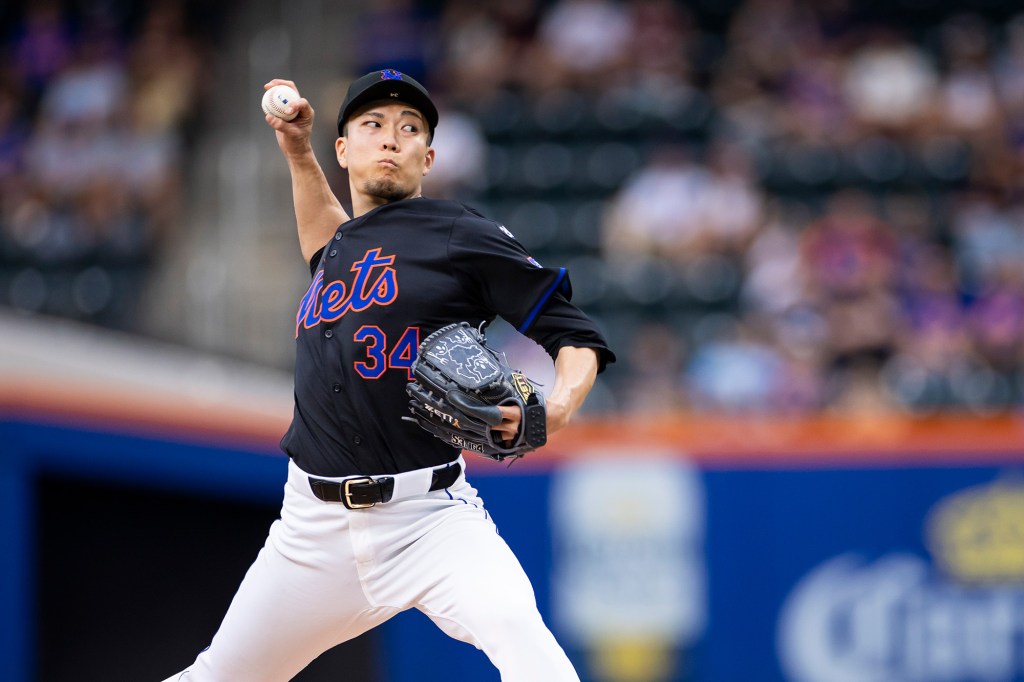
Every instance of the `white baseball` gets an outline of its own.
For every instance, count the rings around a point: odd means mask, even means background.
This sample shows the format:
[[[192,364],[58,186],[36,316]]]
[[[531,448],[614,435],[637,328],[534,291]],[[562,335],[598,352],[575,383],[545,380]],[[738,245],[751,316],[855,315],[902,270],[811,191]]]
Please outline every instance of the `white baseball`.
[[[287,121],[291,121],[297,116],[298,112],[294,111],[290,114],[285,113],[285,108],[292,102],[300,97],[298,93],[292,88],[286,85],[279,84],[272,87],[264,93],[262,101],[262,108],[265,113],[272,115]]]

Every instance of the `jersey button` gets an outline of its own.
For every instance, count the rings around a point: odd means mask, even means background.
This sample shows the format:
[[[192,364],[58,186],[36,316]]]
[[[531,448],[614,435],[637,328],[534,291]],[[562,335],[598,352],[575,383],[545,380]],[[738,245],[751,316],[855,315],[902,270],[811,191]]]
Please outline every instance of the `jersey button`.
[[[358,446],[362,443],[362,440],[360,436],[357,435],[353,437],[353,443]]]
[[[327,329],[326,331],[325,329],[324,335],[326,338],[330,338],[333,336],[333,332],[331,329]]]
[[[332,388],[335,393],[340,393],[342,389],[342,387],[340,383],[334,383]]]
[[[343,235],[342,234],[341,232],[337,232],[334,236],[334,240],[339,241],[337,240],[341,240]]]

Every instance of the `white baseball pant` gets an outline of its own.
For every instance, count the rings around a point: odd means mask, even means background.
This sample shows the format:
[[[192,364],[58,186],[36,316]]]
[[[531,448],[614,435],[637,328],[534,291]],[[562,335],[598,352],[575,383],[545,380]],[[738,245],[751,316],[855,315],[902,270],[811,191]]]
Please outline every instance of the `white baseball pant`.
[[[580,682],[577,673],[539,615],[532,586],[519,562],[498,532],[475,489],[466,482],[464,473],[446,490],[425,493],[365,509],[349,510],[341,504],[321,501],[312,494],[306,473],[290,462],[281,516],[270,528],[268,539],[243,580],[211,644],[188,669],[169,678],[166,682],[286,682],[328,648],[357,636],[409,608],[418,608],[449,636],[479,647],[500,671],[502,682]]]

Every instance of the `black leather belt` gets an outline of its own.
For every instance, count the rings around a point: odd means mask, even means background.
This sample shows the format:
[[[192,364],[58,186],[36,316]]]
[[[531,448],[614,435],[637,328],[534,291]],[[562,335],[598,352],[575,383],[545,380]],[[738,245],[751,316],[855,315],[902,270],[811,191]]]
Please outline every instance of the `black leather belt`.
[[[358,477],[348,478],[341,481],[333,481],[316,478],[311,476],[309,482],[313,494],[322,501],[331,502],[341,502],[347,509],[362,509],[391,501],[394,492],[395,481],[393,476],[371,477]],[[460,462],[456,462],[447,467],[434,469],[428,491],[436,491],[450,487],[458,478],[462,469]]]

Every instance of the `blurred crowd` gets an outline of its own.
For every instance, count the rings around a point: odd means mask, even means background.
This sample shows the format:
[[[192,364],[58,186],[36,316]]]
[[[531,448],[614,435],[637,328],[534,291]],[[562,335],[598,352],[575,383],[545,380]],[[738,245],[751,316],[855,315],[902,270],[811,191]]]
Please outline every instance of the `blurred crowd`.
[[[183,0],[163,0],[132,7],[130,3],[65,3],[41,0],[5,10],[0,40],[0,301],[17,309],[58,315],[131,330],[139,295],[159,243],[180,220],[191,102],[200,94],[204,39],[194,23],[187,23]]]
[[[1024,404],[1024,15],[1013,1],[988,0],[980,12],[950,1],[876,2],[845,0],[577,0],[435,1],[380,0],[355,20],[352,74],[386,66],[409,72],[427,84],[444,109],[435,141],[439,158],[426,186],[428,193],[462,199],[502,221],[545,263],[568,266],[581,304],[604,325],[620,358],[589,405],[591,409],[646,412],[671,409],[788,414],[827,410],[998,411]],[[0,256],[7,265],[0,286],[8,303],[27,310],[55,310],[101,322],[118,263],[144,264],[177,214],[190,120],[174,90],[198,87],[197,62],[207,45],[183,26],[181,1],[165,0],[131,16],[62,13],[60,4],[37,2],[5,33],[0,73]],[[72,277],[63,289],[45,276],[70,264]]]
[[[456,149],[475,149],[463,178],[444,177],[444,189],[484,205],[539,253],[568,263],[584,306],[598,314],[616,345],[621,362],[609,371],[601,407],[629,411],[681,409],[787,414],[832,410],[965,410],[988,413],[1024,404],[1024,15],[1010,3],[988,3],[984,15],[944,2],[878,3],[845,1],[745,0],[727,8],[662,0],[516,0],[498,5],[450,0],[431,19],[407,2],[391,2],[372,21],[436,22],[437,43],[421,45],[420,60],[403,53],[405,67],[422,73],[450,106],[478,123],[476,144],[460,129]],[[438,130],[439,168],[446,130]]]

